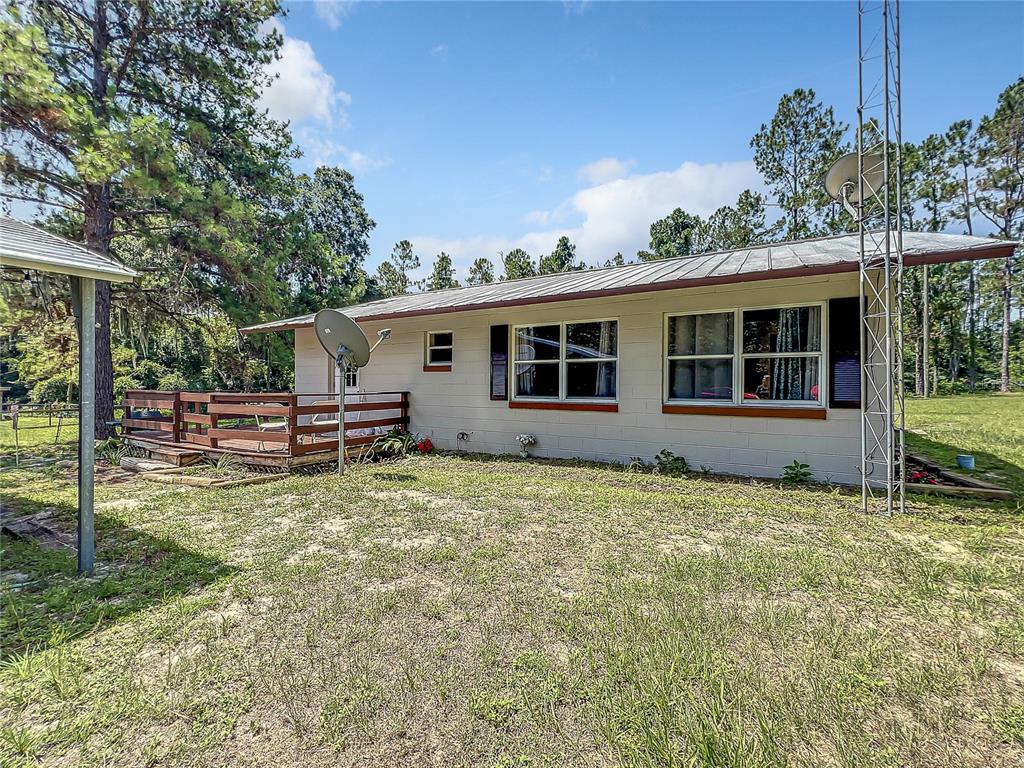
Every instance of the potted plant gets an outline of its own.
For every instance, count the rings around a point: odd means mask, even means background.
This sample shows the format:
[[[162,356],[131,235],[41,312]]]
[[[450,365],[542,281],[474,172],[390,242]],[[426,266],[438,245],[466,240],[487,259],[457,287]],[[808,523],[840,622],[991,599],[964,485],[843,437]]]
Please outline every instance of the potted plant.
[[[536,437],[530,434],[520,434],[515,437],[521,446],[519,454],[521,458],[529,458],[529,453],[528,448],[536,444]]]

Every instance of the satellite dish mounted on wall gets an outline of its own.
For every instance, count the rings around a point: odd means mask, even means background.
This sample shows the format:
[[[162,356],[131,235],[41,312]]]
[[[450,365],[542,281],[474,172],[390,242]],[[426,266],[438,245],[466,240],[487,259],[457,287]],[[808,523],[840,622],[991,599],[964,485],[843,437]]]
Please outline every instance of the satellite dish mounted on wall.
[[[835,161],[824,178],[824,187],[830,197],[841,202],[846,210],[854,219],[859,221],[861,217],[857,207],[863,202],[861,198],[861,186],[858,182],[858,172],[859,162],[857,153],[849,153]],[[865,199],[869,199],[880,191],[886,183],[884,159],[880,155],[870,154],[863,157],[863,186]]]
[[[364,333],[352,319],[336,310],[326,309],[317,312],[314,318],[314,330],[319,341],[330,357],[334,359],[338,373],[338,475],[345,473],[345,407],[345,387],[346,375],[349,370],[361,368],[368,363],[372,350],[390,336],[390,329],[383,329],[378,334],[378,340],[371,349]]]

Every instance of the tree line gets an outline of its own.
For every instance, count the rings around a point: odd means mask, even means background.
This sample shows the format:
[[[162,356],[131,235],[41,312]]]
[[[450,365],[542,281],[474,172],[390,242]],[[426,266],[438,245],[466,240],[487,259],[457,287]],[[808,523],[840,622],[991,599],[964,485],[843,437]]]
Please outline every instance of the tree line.
[[[841,205],[827,196],[821,180],[834,161],[854,149],[850,126],[836,118],[834,109],[818,100],[813,90],[798,89],[781,97],[774,115],[750,140],[755,166],[763,178],[768,195],[745,189],[733,205],[722,206],[705,218],[678,208],[649,226],[649,246],[628,260],[620,252],[602,264],[607,267],[856,231],[857,225]],[[981,386],[1006,391],[1024,380],[1024,305],[1021,301],[1020,250],[1008,260],[931,266],[928,291],[932,345],[925,361],[923,269],[906,270],[905,332],[907,375],[918,395],[963,387],[972,391]],[[1022,77],[1000,92],[992,113],[977,120],[963,119],[917,143],[907,142],[901,147],[903,188],[902,225],[908,230],[932,232],[955,230],[969,235],[984,234],[1003,239],[1024,239],[1024,81]],[[519,248],[498,255],[506,280],[587,268],[576,260],[574,245],[563,235],[554,251],[536,261]],[[431,289],[457,287],[449,256],[441,253],[429,278],[420,287]],[[493,261],[479,257],[469,270],[468,284],[494,282],[496,270]],[[410,264],[394,257],[381,269],[400,270]],[[410,255],[413,247],[403,240],[402,246]],[[875,127],[867,124],[863,129],[869,135]]]
[[[450,255],[438,254],[426,279],[412,278],[421,265],[412,243],[404,239],[372,274],[366,270],[370,234],[375,226],[349,170],[324,166],[304,175],[292,169],[300,154],[287,124],[273,119],[259,103],[284,40],[270,20],[283,12],[279,0],[211,0],[202,4],[140,3],[127,0],[23,0],[9,4],[0,21],[0,110],[5,198],[45,210],[39,224],[123,261],[142,275],[135,284],[97,284],[97,434],[108,435],[114,404],[126,388],[277,389],[290,386],[292,347],[277,335],[241,338],[238,326],[418,290],[439,290],[460,285]],[[677,209],[650,226],[650,245],[634,259],[650,260],[851,229],[853,222],[821,191],[820,176],[845,147],[848,129],[810,90],[784,95],[774,116],[750,142],[769,195],[748,191],[706,218]],[[978,217],[999,237],[1021,236],[1021,80],[1002,93],[990,117],[961,123],[904,151],[910,201],[904,213],[910,226],[969,230]],[[997,367],[1000,346],[1013,379],[1021,379],[1019,293],[1014,261],[1003,265],[936,267],[933,274],[933,318],[941,331],[933,348],[939,383],[984,381]],[[75,396],[77,360],[73,312],[64,278],[4,271],[0,285],[0,373],[15,397],[56,400]],[[471,285],[586,268],[568,237],[561,237],[552,251],[535,257],[518,248],[473,262],[464,279]],[[632,261],[617,253],[607,265]]]

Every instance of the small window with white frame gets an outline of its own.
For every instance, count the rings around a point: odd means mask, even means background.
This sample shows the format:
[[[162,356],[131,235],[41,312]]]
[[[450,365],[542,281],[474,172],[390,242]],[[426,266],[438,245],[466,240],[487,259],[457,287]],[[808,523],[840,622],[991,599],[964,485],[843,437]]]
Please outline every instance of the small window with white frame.
[[[426,335],[425,362],[426,366],[451,366],[453,361],[454,340],[452,331],[428,331]]]
[[[778,307],[667,315],[665,333],[665,402],[716,402],[724,404],[747,404],[765,401],[794,404],[822,404],[821,372],[824,368],[822,339],[823,313],[821,304],[804,306]]]
[[[513,374],[515,399],[601,401],[615,401],[617,397],[617,319],[518,326],[514,327],[514,349]]]

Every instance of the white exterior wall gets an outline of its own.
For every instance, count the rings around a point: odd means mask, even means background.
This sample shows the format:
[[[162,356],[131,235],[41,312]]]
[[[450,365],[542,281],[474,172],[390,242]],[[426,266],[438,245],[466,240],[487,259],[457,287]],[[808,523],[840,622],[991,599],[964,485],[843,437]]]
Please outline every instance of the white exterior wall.
[[[501,454],[518,452],[515,435],[526,432],[538,438],[530,453],[541,457],[581,458],[624,463],[637,456],[649,461],[663,448],[685,457],[692,467],[709,466],[713,471],[764,477],[780,477],[783,467],[796,459],[810,464],[817,479],[854,484],[860,483],[860,422],[858,409],[829,409],[825,420],[715,415],[662,414],[665,314],[816,302],[858,295],[857,273],[696,288],[360,323],[368,338],[375,341],[379,328],[390,327],[393,335],[376,350],[369,365],[360,371],[361,391],[410,391],[410,430],[430,438],[440,448]],[[508,401],[490,401],[489,326],[597,319],[618,319],[618,412],[511,409]],[[323,391],[327,368],[326,356],[309,328],[296,330],[296,392]],[[452,372],[424,372],[424,333],[433,330],[455,333]],[[823,402],[828,403],[827,304],[822,376]],[[457,446],[458,432],[470,433],[470,440]]]

